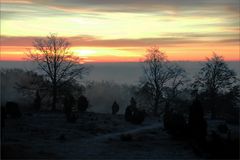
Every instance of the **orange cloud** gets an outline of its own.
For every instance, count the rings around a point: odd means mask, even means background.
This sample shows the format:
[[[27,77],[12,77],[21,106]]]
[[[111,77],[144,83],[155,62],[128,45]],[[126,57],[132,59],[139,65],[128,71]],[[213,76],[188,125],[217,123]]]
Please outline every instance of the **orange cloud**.
[[[206,57],[210,57],[214,51],[215,52],[223,56],[227,60],[239,60],[239,39],[231,39],[215,41],[205,41],[199,40],[191,41],[191,39],[169,38],[156,38],[134,39],[121,39],[105,40],[99,39],[89,36],[83,36],[81,37],[71,37],[67,38],[72,44],[71,49],[80,56],[83,57],[85,62],[89,61],[100,62],[108,62],[139,61],[144,58],[147,48],[154,45],[158,45],[160,49],[166,53],[169,60],[187,60],[194,61],[205,60]],[[26,56],[23,54],[27,51],[26,48],[31,48],[32,41],[38,37],[1,37],[1,60],[23,60]]]
[[[11,54],[7,54],[1,53],[0,58],[1,61],[22,61],[27,58],[26,57],[24,54],[16,54],[18,53],[14,54],[16,53]]]
[[[239,46],[229,45],[210,44],[210,45],[206,44],[196,45],[192,44],[187,46],[189,47],[183,46],[172,47],[164,46],[159,46],[162,51],[165,52],[169,60],[180,61],[182,60],[187,61],[200,61],[205,60],[206,57],[210,57],[213,52],[223,56],[227,61],[234,61],[239,60]],[[131,48],[122,47],[124,48],[118,47],[107,48],[101,47],[85,47],[81,49],[83,47],[73,47],[72,49],[75,53],[83,58],[85,62],[133,62],[131,61],[137,62],[143,60],[146,53],[146,47],[139,47]],[[16,47],[12,46],[10,47],[1,47],[1,60],[23,60],[27,56],[23,53],[26,52],[26,47]]]

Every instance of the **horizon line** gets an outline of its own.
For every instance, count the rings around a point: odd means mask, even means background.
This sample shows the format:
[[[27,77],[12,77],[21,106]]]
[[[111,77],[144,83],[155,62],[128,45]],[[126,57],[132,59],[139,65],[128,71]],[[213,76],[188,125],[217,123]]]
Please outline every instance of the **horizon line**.
[[[88,61],[84,62],[81,62],[81,64],[94,63],[144,63],[144,61],[91,61],[87,62]],[[207,60],[169,60],[169,62],[207,62]],[[0,60],[0,62],[33,62],[35,61],[23,60]],[[226,62],[239,62],[240,64],[240,60],[223,60]]]

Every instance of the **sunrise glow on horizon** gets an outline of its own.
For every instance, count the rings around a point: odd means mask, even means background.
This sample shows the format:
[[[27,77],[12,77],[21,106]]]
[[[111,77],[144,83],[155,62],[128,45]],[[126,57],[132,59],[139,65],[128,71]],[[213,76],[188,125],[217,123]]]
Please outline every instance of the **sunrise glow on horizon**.
[[[226,61],[240,61],[240,37],[239,0],[205,0],[201,1],[195,0],[181,0],[183,1],[173,0],[166,1],[160,0],[125,0],[121,1],[107,0],[103,1],[95,0],[70,0],[66,1],[62,0],[1,0],[1,61],[8,60],[25,60],[25,53],[27,48],[31,48],[33,40],[40,37],[45,37],[51,33],[57,33],[58,36],[66,38],[71,44],[71,50],[77,55],[83,58],[84,62],[138,62],[143,60],[146,53],[146,49],[152,46],[159,46],[160,50],[167,54],[168,60],[179,61],[201,61],[211,56],[213,52],[223,56]]]

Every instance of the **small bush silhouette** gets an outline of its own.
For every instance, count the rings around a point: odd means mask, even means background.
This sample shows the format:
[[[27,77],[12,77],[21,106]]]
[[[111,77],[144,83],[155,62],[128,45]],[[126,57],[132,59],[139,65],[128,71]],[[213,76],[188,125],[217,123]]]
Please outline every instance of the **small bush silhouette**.
[[[36,93],[34,103],[34,107],[36,111],[39,111],[41,107],[41,98],[39,92],[40,91],[36,91]]]
[[[171,134],[178,136],[182,136],[186,134],[187,126],[186,121],[183,115],[179,113],[174,113],[173,109],[170,109],[168,103],[165,108],[165,111],[163,117],[164,128]]]
[[[134,124],[140,124],[144,121],[145,117],[146,116],[145,111],[140,111],[142,110],[137,109],[136,104],[136,102],[134,98],[131,98],[130,105],[128,106],[127,107],[125,111],[125,120]]]
[[[131,122],[134,124],[140,124],[144,121],[146,113],[145,115],[145,111],[140,110],[136,109],[135,108],[135,112],[134,110],[131,120]]]
[[[177,136],[184,136],[186,132],[186,121],[183,115],[179,113],[173,113],[172,116],[170,126],[170,132],[173,134]]]
[[[78,118],[76,107],[74,107],[75,103],[75,101],[74,97],[70,94],[70,95],[65,96],[64,103],[64,112],[66,116],[67,121],[73,123],[75,123]]]
[[[6,116],[8,116],[8,115],[12,118],[19,118],[23,115],[22,114],[17,103],[13,102],[7,102],[6,105]]]
[[[134,98],[132,96],[130,103],[129,107],[128,105],[125,111],[125,120],[129,122],[133,120],[132,119],[134,112],[136,109],[136,102]]]
[[[171,121],[170,123],[171,119],[171,118],[173,110],[171,109],[170,108],[168,102],[165,107],[163,118],[163,124],[165,129],[168,130],[170,129]]]
[[[119,110],[119,106],[115,100],[112,106],[112,113],[113,115],[117,114],[117,113]]]

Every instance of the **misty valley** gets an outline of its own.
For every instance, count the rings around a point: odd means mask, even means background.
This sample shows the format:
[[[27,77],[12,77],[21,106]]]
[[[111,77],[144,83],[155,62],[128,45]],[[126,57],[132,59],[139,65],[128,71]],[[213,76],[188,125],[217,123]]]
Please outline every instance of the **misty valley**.
[[[222,92],[216,98],[214,112],[210,106],[214,104],[206,97],[205,93],[197,92],[194,88],[194,79],[203,66],[205,62],[170,62],[185,68],[187,75],[177,80],[184,80],[179,87],[175,85],[176,90],[172,90],[171,86],[174,81],[170,81],[161,89],[163,95],[158,101],[157,110],[154,109],[154,88],[143,82],[144,76],[143,63],[115,63],[85,64],[90,68],[88,73],[83,78],[72,81],[59,88],[57,98],[55,110],[52,110],[52,101],[51,84],[41,71],[36,70],[37,65],[32,62],[1,62],[1,151],[3,159],[119,159],[239,159],[239,105],[238,92]],[[237,72],[239,78],[238,62],[227,62],[230,67]]]

